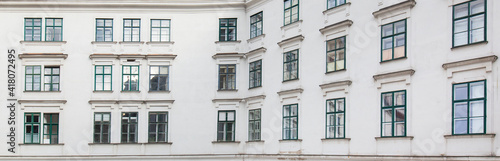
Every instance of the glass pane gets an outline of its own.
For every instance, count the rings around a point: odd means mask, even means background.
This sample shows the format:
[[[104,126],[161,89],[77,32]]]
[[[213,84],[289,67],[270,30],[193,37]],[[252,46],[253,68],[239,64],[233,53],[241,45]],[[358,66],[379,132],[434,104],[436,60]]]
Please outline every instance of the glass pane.
[[[382,132],[383,136],[392,136],[392,127],[391,123],[384,123],[382,126]]]
[[[298,105],[291,105],[291,116],[297,116],[298,112],[297,109],[298,111]]]
[[[62,26],[62,19],[55,19],[54,22],[55,22],[55,26]]]
[[[382,97],[382,106],[384,107],[393,106],[393,94],[391,93],[385,93],[387,94],[383,94]]]
[[[460,5],[454,6],[454,18],[458,18],[463,17],[468,15],[468,3],[465,3]]]
[[[485,28],[484,27],[484,15],[480,15],[472,17],[470,19],[470,25],[471,29]],[[467,22],[466,20],[465,22]]]
[[[471,119],[470,120],[470,130],[469,128],[470,133],[483,133],[484,129],[484,119],[482,118],[473,118]]]
[[[141,21],[136,19],[131,21],[133,21],[133,25],[134,27],[138,27],[141,25],[139,24],[140,22]]]
[[[235,113],[233,112],[228,112],[227,115],[227,121],[234,121]]]
[[[344,114],[342,113],[335,115],[336,117],[335,121],[335,125],[344,125]]]
[[[383,115],[383,119],[382,117],[383,122],[391,122],[392,120],[393,114],[393,110],[391,109],[384,109],[383,111],[382,109]]]
[[[485,91],[484,90],[484,82],[478,82],[474,83],[471,83],[470,86],[470,97],[471,99],[478,98],[484,98]]]
[[[331,101],[327,101],[327,112],[335,112],[335,100],[329,100]]]
[[[484,115],[484,102],[482,101],[472,101],[474,102],[470,102],[470,117],[483,117]]]
[[[160,74],[169,74],[168,71],[169,67],[167,66],[160,66]]]
[[[405,132],[405,130],[404,123],[395,123],[395,136],[404,136]]]
[[[454,134],[466,134],[467,132],[467,119],[456,119],[458,120],[454,120]]]
[[[467,44],[468,35],[467,32],[462,32],[464,33],[460,33],[454,34],[454,46],[458,46]]]
[[[405,121],[405,109],[403,108],[398,108],[396,109],[395,110],[395,121],[400,122]]]
[[[399,22],[398,22],[394,24],[396,32],[396,34],[399,33],[405,32],[405,27],[406,29],[405,25],[405,21],[401,21]]]
[[[345,42],[344,38],[339,38],[338,40],[337,38],[336,45],[337,49],[340,48],[344,48],[345,44]]]
[[[110,121],[110,114],[103,114],[103,121]]]
[[[327,51],[330,51],[335,49],[335,44],[336,40],[331,40],[327,42]]]
[[[455,103],[454,106],[454,118],[460,118],[467,117],[468,110],[467,107],[467,102],[463,102],[461,103]]]
[[[388,24],[390,25],[384,25],[382,28],[382,33],[383,33],[382,35],[383,37],[393,35],[393,24]]]
[[[336,130],[336,134],[337,136],[335,137],[339,138],[343,138],[344,136],[344,127],[342,126],[338,126]]]
[[[226,112],[219,112],[219,121],[226,121]]]
[[[467,84],[456,84],[458,85],[454,85],[454,100],[461,100],[466,99],[468,98],[467,93],[468,93]]]
[[[395,104],[396,106],[401,105],[405,105],[406,102],[405,101],[406,95],[405,97],[405,92],[396,92],[395,94],[394,92],[395,98]]]
[[[484,12],[485,7],[484,6],[484,0],[477,0],[475,1],[471,1],[470,4],[470,13],[472,14],[481,13],[479,12]]]
[[[344,110],[344,100],[342,99],[340,99],[336,101],[337,108],[336,111],[339,112],[343,112]]]
[[[102,114],[95,114],[95,116],[94,117],[96,122],[101,121],[102,121]]]
[[[161,25],[161,24],[160,20],[151,20],[151,23],[152,27],[160,27]]]
[[[470,38],[470,43],[472,43],[484,41],[484,28],[480,28],[482,29],[476,29],[471,31]]]

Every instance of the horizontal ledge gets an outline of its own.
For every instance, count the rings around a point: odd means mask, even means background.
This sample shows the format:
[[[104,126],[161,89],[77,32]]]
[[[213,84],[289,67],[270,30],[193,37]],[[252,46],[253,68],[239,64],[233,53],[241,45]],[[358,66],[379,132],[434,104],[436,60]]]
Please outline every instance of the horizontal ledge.
[[[122,93],[141,93],[140,89],[139,91],[119,91]]]
[[[117,43],[122,44],[143,44],[146,42],[141,41],[135,42],[137,41],[121,41]]]
[[[212,101],[213,103],[218,102],[241,102],[245,100],[241,98],[229,98],[227,99],[213,99]]]
[[[143,104],[154,103],[170,103],[170,104],[175,102],[175,100],[89,100],[88,103],[91,104],[100,104],[98,103],[105,104],[117,104],[134,103],[139,103]]]
[[[303,20],[298,20],[298,21],[285,25],[280,27],[282,31],[285,27],[286,28],[292,26],[297,25],[303,22]]]
[[[92,41],[91,44],[116,44],[119,42],[115,41]]]
[[[336,87],[341,86],[348,85],[348,86],[352,84],[352,81],[348,80],[343,80],[345,81],[340,81],[327,83],[319,85],[321,89],[332,87]]]
[[[146,55],[138,54],[121,54],[117,56],[119,57],[117,58],[140,58],[138,59],[142,58],[146,58]]]
[[[241,142],[239,141],[212,141],[213,144],[224,143],[234,144],[238,144]]]
[[[235,41],[217,41],[213,42],[216,44],[225,43],[232,43],[236,44],[241,43],[241,40],[237,40]]]
[[[21,44],[32,44],[41,43],[45,43],[60,44],[65,44],[68,42],[64,41],[20,41]]]
[[[154,144],[163,144],[170,145],[174,143],[170,142],[151,142],[149,143],[88,143],[88,145],[140,145],[145,144],[143,145]]]
[[[150,11],[150,9],[163,9],[167,8],[188,9],[204,8],[208,9],[221,8],[229,8],[236,7],[245,8],[245,2],[229,2],[197,3],[188,3],[170,2],[166,3],[163,1],[144,1],[141,3],[132,3],[132,1],[120,2],[116,1],[116,2],[103,1],[99,2],[95,1],[91,2],[69,1],[63,1],[59,2],[53,1],[48,1],[46,2],[32,2],[28,3],[24,2],[2,2],[0,6],[2,8],[6,7],[11,8],[51,8],[55,7],[66,8],[88,8],[92,9],[99,8],[125,9],[132,9],[136,10],[139,9],[146,9]]]
[[[64,143],[54,144],[48,144],[34,143],[20,143],[17,145],[27,146],[25,145],[32,146],[38,146],[36,145],[41,146],[64,146]]]
[[[391,12],[398,9],[407,7],[411,8],[415,6],[416,5],[416,1],[414,0],[407,0],[393,5],[382,8],[377,11],[376,11],[371,14],[375,17],[377,17],[381,15],[386,13]]]
[[[277,92],[278,95],[282,95],[296,93],[302,93],[304,90],[301,88],[295,88],[297,89],[284,90]]]
[[[406,136],[402,137],[397,136],[393,137],[375,137],[376,140],[413,140],[414,137],[412,136]]]
[[[291,139],[289,140],[279,140],[279,142],[302,142],[302,139]]]
[[[260,53],[264,53],[268,50],[264,47],[261,47],[250,51],[246,53],[245,52],[245,56],[249,57],[247,56],[255,54],[262,52]]]
[[[260,38],[264,38],[265,36],[265,34],[261,34],[261,35],[248,39],[247,38],[247,42],[250,42]]]
[[[91,59],[96,58],[118,58],[118,55],[116,54],[93,54],[89,55],[90,60]]]
[[[352,139],[350,138],[323,138],[320,140],[325,141],[349,141]]]
[[[56,103],[63,104],[67,103],[67,100],[19,100],[17,101],[21,104],[26,103]]]
[[[410,75],[410,76],[414,74],[415,72],[415,70],[411,69],[406,69],[408,70],[404,70],[392,72],[384,73],[375,75],[372,77],[376,80],[387,78],[393,77],[406,75]]]
[[[23,93],[60,93],[63,91],[23,91]]]
[[[351,5],[351,2],[346,2],[346,3],[339,5],[323,11],[322,13],[325,14],[330,12],[339,8],[343,8],[344,6]]]
[[[336,29],[342,27],[347,26],[345,27],[350,27],[353,23],[353,21],[348,19],[331,25],[329,25],[323,28],[319,29],[319,31],[323,34],[328,31]]]
[[[258,140],[254,141],[245,141],[245,143],[263,143],[266,141],[262,140]]]
[[[178,56],[177,55],[171,54],[149,54],[145,55],[146,57],[146,59],[151,58],[165,58],[174,59]]]
[[[474,43],[461,45],[452,47],[451,50],[457,49],[460,48],[468,47],[473,46],[484,44],[488,44],[488,41],[482,41],[480,42],[476,42]]]
[[[495,62],[498,58],[499,57],[495,55],[491,55],[489,56],[481,57],[469,59],[453,62],[443,64],[442,67],[445,69],[449,69],[447,68],[462,66],[472,64],[487,62]]]
[[[211,57],[214,59],[221,58],[241,58],[245,57],[245,54],[235,53],[217,53]]]
[[[26,58],[61,58],[66,59],[68,56],[68,54],[58,53],[26,53],[22,54],[19,54],[19,58],[21,59]]]
[[[113,91],[93,91],[93,93],[113,93]]]
[[[451,139],[468,138],[495,138],[496,134],[467,134],[463,135],[444,135],[443,137],[447,139]]]
[[[170,93],[170,90],[165,90],[163,91],[148,91],[148,93]]]
[[[164,42],[146,42],[146,44],[149,44],[147,45],[152,44],[173,44],[176,42],[172,41],[166,41]]]
[[[254,96],[251,96],[243,99],[246,101],[260,99],[265,99],[266,97],[266,95],[258,95]]]
[[[305,37],[302,35],[299,35],[283,40],[282,41],[277,43],[280,47],[286,44],[290,43],[294,41],[303,41]]]

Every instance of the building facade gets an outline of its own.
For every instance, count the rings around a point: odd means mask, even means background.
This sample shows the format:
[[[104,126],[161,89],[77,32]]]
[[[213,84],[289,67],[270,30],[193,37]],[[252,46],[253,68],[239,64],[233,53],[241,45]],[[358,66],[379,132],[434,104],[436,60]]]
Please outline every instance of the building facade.
[[[500,160],[500,141],[497,137],[499,120],[499,66],[497,61],[500,43],[498,14],[500,3],[494,0],[282,0],[195,0],[187,1],[165,0],[128,0],[120,1],[100,0],[84,1],[72,0],[24,1],[0,0],[1,37],[0,44],[3,77],[0,81],[6,84],[0,99],[6,107],[0,109],[3,148],[0,152],[0,160],[225,160],[229,161],[256,160]]]

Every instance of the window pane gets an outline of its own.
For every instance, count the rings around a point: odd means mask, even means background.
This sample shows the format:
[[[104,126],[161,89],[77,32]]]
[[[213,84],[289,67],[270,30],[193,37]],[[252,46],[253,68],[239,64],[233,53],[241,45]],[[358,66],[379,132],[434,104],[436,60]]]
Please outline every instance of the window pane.
[[[455,103],[454,106],[454,118],[460,118],[467,117],[468,110],[467,107],[467,102],[463,102],[461,103]]]
[[[466,134],[467,132],[467,120],[465,119],[456,119],[458,120],[454,120],[454,134]]]
[[[468,3],[464,3],[466,4],[462,4],[460,5],[454,6],[454,18],[458,18],[463,17],[468,15]]]
[[[403,105],[405,105],[405,100],[406,102],[405,97],[406,99],[405,92],[396,92],[395,94],[394,92],[395,98],[395,102],[396,106]]]
[[[483,133],[484,131],[484,122],[483,118],[473,118],[471,119],[470,120],[470,130],[469,128],[470,133]]]
[[[405,130],[404,123],[395,123],[395,131],[394,129],[395,133],[395,136],[404,136],[405,132]]]
[[[484,116],[484,102],[482,101],[472,101],[474,102],[470,102],[470,117],[480,117]]]
[[[485,91],[484,90],[484,82],[478,82],[474,83],[471,83],[470,86],[471,90],[470,88],[470,97],[471,99],[478,98],[484,98]]]
[[[391,109],[386,109],[382,110],[383,112],[383,122],[391,122],[392,120],[393,114],[393,110]]]
[[[391,93],[385,93],[387,94],[383,94],[382,97],[382,103],[383,107],[393,106],[393,94]]]
[[[400,33],[405,32],[406,30],[405,21],[402,21],[398,22],[394,24],[395,28],[396,35],[398,33]]]
[[[343,112],[344,110],[344,100],[340,99],[336,102],[337,107],[336,111],[339,112]]]
[[[470,4],[470,13],[472,14],[481,13],[479,12],[484,12],[485,7],[484,6],[484,0],[477,0],[475,1],[471,1]]]
[[[405,121],[405,109],[403,108],[398,108],[396,109],[395,110],[395,121],[400,122]]]
[[[467,95],[468,91],[467,84],[457,84],[459,85],[454,85],[454,100],[460,100],[467,99],[468,97]]]
[[[391,123],[385,123],[383,124],[382,125],[382,132],[383,136],[392,136],[392,127]]]
[[[386,25],[382,27],[382,33],[383,33],[382,35],[383,37],[388,36],[393,34],[393,25],[391,24],[387,25]]]
[[[235,113],[233,112],[228,112],[227,115],[227,121],[234,121]]]

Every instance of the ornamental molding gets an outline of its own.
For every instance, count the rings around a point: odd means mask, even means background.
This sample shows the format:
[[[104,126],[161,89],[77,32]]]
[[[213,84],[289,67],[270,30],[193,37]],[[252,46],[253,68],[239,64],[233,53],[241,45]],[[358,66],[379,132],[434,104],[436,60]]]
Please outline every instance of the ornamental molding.
[[[352,83],[353,82],[349,80],[345,80],[343,81],[338,81],[334,82],[326,83],[319,85],[322,90],[324,98],[325,97],[326,97],[328,93],[332,92],[343,91],[344,91],[345,94],[348,94],[348,88]]]
[[[374,17],[379,17],[381,15],[388,13],[393,12],[400,9],[408,8],[412,8],[416,5],[416,1],[414,0],[407,0],[396,4],[379,9],[379,10],[372,13]]]
[[[446,63],[441,66],[445,69],[462,66],[473,64],[481,63],[486,62],[491,62],[491,63],[495,62],[498,58],[498,56],[494,55],[490,55],[492,56],[488,56],[482,57],[469,59],[458,61],[447,63]]]
[[[474,70],[479,69],[486,69],[484,70],[487,74],[488,73],[492,72],[493,68],[493,64],[498,58],[498,56],[494,55],[489,55],[491,56],[487,56],[469,59],[458,61],[443,64],[442,67],[446,70],[447,76],[448,78],[452,78],[454,73],[456,73]],[[477,73],[475,74],[479,74],[481,73]]]
[[[287,44],[297,41],[301,42],[303,41],[305,37],[301,35],[299,35],[283,40],[282,41],[277,43],[280,47],[281,47]]]
[[[217,53],[211,57],[214,59],[225,58],[244,58],[245,56],[245,54],[239,53]]]
[[[296,102],[300,101],[301,95],[304,90],[301,88],[295,88],[297,89],[284,90],[277,92],[280,98],[280,102],[282,103],[287,99],[296,99],[295,102]]]
[[[58,53],[22,53],[24,54],[19,54],[19,56],[17,56],[21,59],[28,58],[59,58],[66,59],[68,56],[68,54]]]
[[[213,99],[212,101],[214,104],[215,108],[218,108],[222,106],[231,106],[237,108],[240,106],[240,103],[245,101],[244,99],[240,98],[228,98],[224,99]]]
[[[244,99],[245,103],[246,101],[247,108],[253,108],[264,107],[264,101],[266,97],[266,95],[255,95],[257,96],[253,96],[245,98]]]
[[[255,49],[250,51],[246,53],[245,54],[246,57],[248,57],[255,54],[260,53],[264,53],[268,50],[266,48],[262,47]]]
[[[353,21],[348,19],[349,20],[346,20],[332,24],[318,30],[323,34],[324,34],[329,31],[336,30],[346,27],[350,27],[353,23]]]
[[[403,82],[407,85],[410,85],[411,83],[411,77],[415,72],[415,70],[411,69],[406,69],[408,70],[404,70],[398,71],[385,73],[379,74],[373,76],[374,80],[375,80],[376,86],[379,89],[381,89],[383,84],[386,84],[399,82]]]

